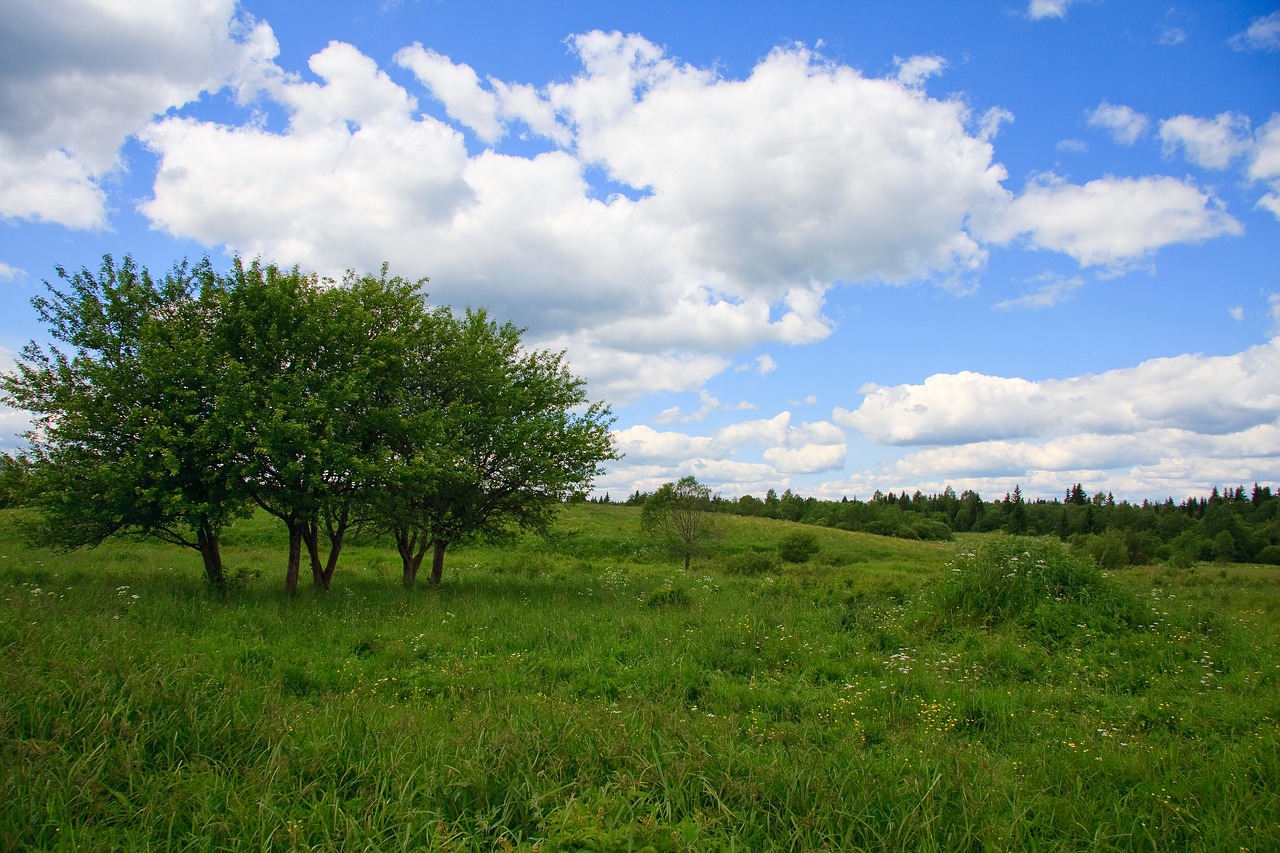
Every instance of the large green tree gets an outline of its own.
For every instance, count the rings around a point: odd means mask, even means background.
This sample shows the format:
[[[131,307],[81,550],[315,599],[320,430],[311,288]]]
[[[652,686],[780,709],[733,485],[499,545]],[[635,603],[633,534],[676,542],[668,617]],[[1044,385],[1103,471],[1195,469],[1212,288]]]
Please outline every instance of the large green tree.
[[[569,371],[560,353],[525,348],[519,328],[492,321],[484,311],[469,311],[459,318],[440,311],[432,315],[419,338],[415,381],[408,386],[406,439],[390,477],[386,515],[390,521],[404,565],[404,584],[412,585],[427,551],[432,553],[430,584],[440,585],[447,546],[472,536],[522,530],[545,532],[563,501],[587,489],[605,460],[616,458],[610,430],[613,419],[607,406],[587,400],[584,382]]]
[[[220,282],[207,259],[195,265],[180,264],[160,280],[126,256],[119,265],[108,255],[96,274],[87,269],[71,274],[59,266],[60,287],[46,282],[46,293],[31,300],[55,345],[46,349],[34,341],[24,348],[14,371],[0,378],[9,403],[33,414],[33,428],[28,432],[31,487],[44,520],[33,535],[44,544],[69,548],[97,544],[114,535],[147,535],[199,551],[208,580],[220,589],[226,585],[219,543],[222,530],[245,506],[242,481],[231,452],[231,425],[219,403],[228,376],[211,344],[223,294]]]

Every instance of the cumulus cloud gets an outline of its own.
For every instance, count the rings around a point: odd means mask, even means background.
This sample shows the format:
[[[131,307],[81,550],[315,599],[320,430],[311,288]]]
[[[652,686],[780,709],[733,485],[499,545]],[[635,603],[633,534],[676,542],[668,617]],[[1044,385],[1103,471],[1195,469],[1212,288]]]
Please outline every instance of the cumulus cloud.
[[[478,75],[469,65],[454,63],[446,57],[415,42],[412,47],[403,49],[396,54],[395,61],[400,65],[411,70],[444,105],[450,117],[470,128],[485,142],[495,142],[505,134],[505,126],[499,118],[499,101],[494,93],[482,88]]]
[[[5,214],[97,228],[105,223],[100,178],[116,166],[121,141],[134,131],[158,159],[152,195],[139,206],[153,227],[179,238],[336,274],[350,267],[376,269],[384,259],[405,276],[429,275],[433,302],[485,306],[528,327],[534,344],[567,349],[573,366],[591,380],[593,392],[622,403],[646,392],[697,390],[744,349],[770,343],[803,344],[826,338],[834,326],[823,313],[831,288],[850,283],[971,282],[985,267],[989,240],[1065,252],[1087,266],[1123,268],[1169,243],[1204,239],[1239,228],[1206,193],[1175,179],[1100,180],[1079,188],[1063,181],[1038,183],[1014,198],[990,141],[1013,115],[995,106],[975,121],[963,100],[930,98],[919,84],[946,64],[938,56],[911,57],[887,78],[868,77],[800,45],[778,46],[739,80],[681,62],[640,35],[591,31],[568,40],[581,70],[554,82],[502,81],[416,43],[394,54],[414,82],[404,86],[353,45],[332,41],[297,72],[275,64],[278,48],[269,27],[236,15],[234,0],[195,0],[181,15],[157,0],[122,11],[69,14],[66,0],[43,4],[22,0],[2,26],[17,50],[2,55],[24,103],[57,103],[58,109],[0,111],[0,156]],[[250,115],[239,121],[202,120],[185,113],[151,116],[228,85]],[[36,49],[11,35],[47,25],[63,48],[18,61]],[[500,145],[517,125],[521,135],[541,137],[547,150],[534,155],[505,153]],[[603,198],[586,176],[602,174],[623,190]],[[94,47],[86,53],[65,49],[78,38]],[[1268,159],[1258,156],[1254,171],[1270,175]],[[256,120],[280,111],[284,124]]]
[[[1266,52],[1272,52],[1280,50],[1280,10],[1254,19],[1246,30],[1232,37],[1229,42],[1235,50],[1250,50]]]
[[[1104,100],[1095,108],[1086,115],[1089,126],[1102,128],[1108,131],[1117,142],[1126,145],[1133,145],[1146,130],[1149,120],[1146,116],[1125,105],[1114,105]]]
[[[1251,148],[1250,123],[1247,117],[1225,112],[1210,120],[1197,118],[1189,115],[1179,115],[1161,122],[1159,133],[1167,154],[1181,149],[1190,161],[1205,168],[1224,169],[1237,157]]]
[[[777,487],[791,476],[838,470],[846,463],[847,439],[843,429],[828,421],[795,423],[790,412],[784,411],[770,418],[747,420],[730,425],[705,436],[693,436],[674,431],[659,431],[643,424],[616,431],[614,436],[617,447],[625,455],[621,463],[611,467],[609,477],[621,482],[638,481],[652,484],[641,488],[650,488],[679,476],[679,472],[699,471],[737,494]],[[763,462],[748,462],[739,457],[757,450]]]
[[[832,420],[876,443],[916,448],[874,470],[865,470],[825,484],[818,492],[829,497],[901,488],[909,482],[926,491],[973,489],[989,496],[1021,485],[1024,494],[1051,497],[1061,493],[1064,483],[1081,482],[1119,496],[1153,497],[1198,495],[1214,485],[1280,480],[1280,338],[1229,357],[1190,355],[1146,361],[1134,367],[1066,379],[1035,382],[1014,377],[995,377],[969,372],[931,376],[921,385],[865,386],[863,403],[855,410],[836,408]],[[1280,312],[1279,298],[1272,300],[1273,310]]]
[[[161,160],[153,195],[141,208],[157,227],[179,236],[331,272],[351,266],[374,268],[384,259],[410,275],[430,274],[433,299],[451,305],[482,304],[527,326],[540,343],[568,347],[596,386],[621,394],[685,388],[732,352],[762,342],[806,343],[828,336],[832,325],[823,315],[825,295],[834,282],[899,281],[970,275],[985,263],[985,249],[968,233],[970,216],[1007,200],[989,142],[966,132],[967,109],[959,103],[931,99],[900,81],[868,78],[795,45],[774,50],[743,80],[729,80],[678,62],[640,36],[595,32],[570,40],[583,69],[575,78],[541,87],[495,80],[416,44],[395,56],[444,107],[445,118],[419,112],[418,100],[352,46],[333,42],[309,61],[310,79],[278,69],[258,75],[258,91],[288,112],[284,130],[171,117],[154,123],[141,137]],[[460,126],[486,141],[499,141],[513,121],[546,138],[554,149],[534,157],[469,151]],[[583,175],[594,167],[632,191],[598,200]],[[616,367],[637,354],[659,361],[625,377]]]
[[[1074,433],[1134,434],[1153,429],[1176,429],[1206,435],[1225,435],[1276,422],[1280,415],[1280,338],[1235,355],[1209,357],[1190,355],[1150,360],[1134,367],[1068,379],[1036,382],[1014,377],[996,377],[970,372],[933,375],[920,385],[864,386],[864,402],[855,411],[837,410],[835,422],[856,429],[875,442],[894,445],[968,444],[1004,439],[1041,437]]]
[[[0,218],[46,221],[81,229],[102,228],[107,224],[106,198],[101,181],[123,166],[118,153],[126,139],[144,127],[152,117],[254,74],[251,69],[276,53],[270,28],[237,13],[235,0],[197,0],[179,5],[163,0],[87,4],[70,0],[11,0],[0,18],[0,167]]]
[[[1134,178],[1105,177],[1080,185],[1070,184],[1050,174],[1038,181],[1010,203],[1005,217],[993,224],[985,235],[997,242],[1010,242],[1021,236],[1032,247],[1064,252],[1082,265],[1120,270],[1145,260],[1158,248],[1177,243],[1197,242],[1224,235],[1242,234],[1242,225],[1223,210],[1217,199],[1188,182],[1165,176]]]

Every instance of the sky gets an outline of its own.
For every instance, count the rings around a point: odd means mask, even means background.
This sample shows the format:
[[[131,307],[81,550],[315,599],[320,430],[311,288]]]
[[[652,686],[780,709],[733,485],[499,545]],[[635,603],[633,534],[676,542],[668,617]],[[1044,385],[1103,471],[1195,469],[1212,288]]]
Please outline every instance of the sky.
[[[29,301],[64,269],[97,268],[103,255],[130,255],[156,273],[207,255],[222,269],[236,253],[337,277],[348,269],[426,278],[432,304],[481,308],[525,328],[529,345],[562,352],[593,398],[612,405],[620,459],[608,464],[595,489],[617,499],[691,474],[726,497],[786,490],[822,499],[869,498],[876,492],[974,490],[990,501],[1019,486],[1024,497],[1060,498],[1073,484],[1133,501],[1204,496],[1214,487],[1280,483],[1280,3],[1120,0],[994,0],[990,2],[683,0],[310,0],[7,0],[0,18],[0,365],[10,366],[26,342],[46,338]],[[20,448],[25,414],[1,410],[0,446]]]

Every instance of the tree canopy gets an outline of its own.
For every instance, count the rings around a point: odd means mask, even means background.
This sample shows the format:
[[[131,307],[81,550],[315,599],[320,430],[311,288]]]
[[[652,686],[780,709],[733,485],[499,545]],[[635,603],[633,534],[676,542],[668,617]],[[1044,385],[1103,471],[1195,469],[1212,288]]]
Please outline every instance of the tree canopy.
[[[715,530],[714,508],[710,488],[700,483],[692,476],[687,476],[674,483],[666,483],[644,502],[641,518],[642,529],[665,540],[679,550],[684,559],[684,568],[688,570],[694,555]]]
[[[350,273],[339,283],[298,270],[235,259],[228,274],[216,274],[207,258],[194,266],[183,262],[158,281],[127,256],[118,266],[109,255],[98,273],[57,271],[63,286],[50,285],[32,302],[59,348],[28,344],[13,372],[0,377],[8,402],[35,415],[26,454],[10,462],[44,517],[36,540],[64,547],[94,545],[116,535],[152,536],[197,549],[209,579],[219,589],[226,585],[218,544],[224,527],[256,506],[282,520],[290,539],[285,588],[296,592],[303,551],[307,553],[315,586],[328,589],[346,534],[358,524],[393,534],[405,563],[405,583],[412,583],[426,548],[433,549],[432,583],[440,583],[445,547],[465,536],[516,529],[545,530],[559,502],[588,488],[603,461],[614,458],[609,407],[587,400],[584,384],[565,367],[561,354],[525,348],[521,330],[472,310],[461,316],[426,305],[423,281]]]

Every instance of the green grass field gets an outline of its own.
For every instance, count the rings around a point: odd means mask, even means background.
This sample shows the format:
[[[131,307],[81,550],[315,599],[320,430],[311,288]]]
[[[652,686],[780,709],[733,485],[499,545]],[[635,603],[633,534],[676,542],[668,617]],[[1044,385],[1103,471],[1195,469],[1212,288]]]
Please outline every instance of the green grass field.
[[[330,593],[283,597],[284,541],[269,519],[254,518],[229,534],[224,553],[242,582],[225,603],[207,594],[195,554],[147,543],[119,543],[65,555],[22,546],[19,511],[0,513],[0,850],[1188,850],[1280,850],[1280,569],[1248,566],[1131,569],[1103,576],[1053,543],[977,536],[940,546],[814,528],[822,549],[810,562],[761,575],[730,574],[734,554],[773,547],[794,525],[733,516],[691,571],[640,537],[638,509],[580,504],[567,510],[554,538],[451,551],[442,590],[402,590],[394,548],[362,545],[346,550]]]

